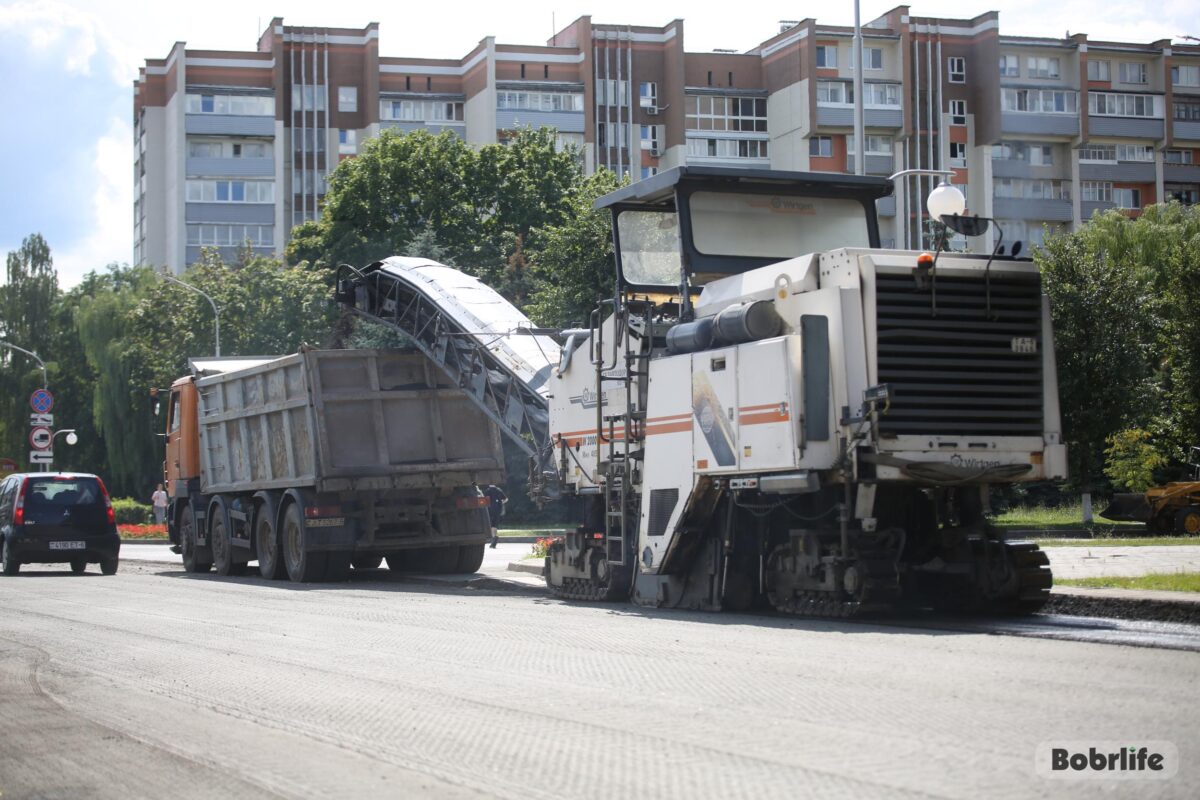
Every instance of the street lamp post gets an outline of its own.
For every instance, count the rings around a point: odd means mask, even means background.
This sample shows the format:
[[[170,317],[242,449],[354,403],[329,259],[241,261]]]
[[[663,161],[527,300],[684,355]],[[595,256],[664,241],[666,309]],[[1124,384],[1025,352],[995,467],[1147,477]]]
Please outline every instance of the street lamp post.
[[[78,442],[78,437],[75,429],[61,429],[56,431],[52,434],[50,451],[53,451],[53,443],[59,435],[65,434],[65,440],[68,445],[73,446]],[[42,465],[42,471],[46,472],[50,471],[50,466],[47,462]]]
[[[160,273],[163,278],[168,281],[195,292],[205,298],[210,304],[214,312],[215,332],[215,356],[219,358],[221,354],[220,347],[219,310],[214,300],[206,293],[194,286],[178,279],[166,273]]]
[[[47,389],[48,385],[46,366],[42,360],[36,353],[4,341],[0,341],[0,345],[20,352],[30,356],[39,363],[43,376],[43,389]]]

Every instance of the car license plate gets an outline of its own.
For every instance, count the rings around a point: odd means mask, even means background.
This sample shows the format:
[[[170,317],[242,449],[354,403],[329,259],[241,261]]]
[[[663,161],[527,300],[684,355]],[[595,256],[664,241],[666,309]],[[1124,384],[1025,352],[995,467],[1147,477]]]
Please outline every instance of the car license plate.
[[[83,541],[53,541],[49,543],[49,549],[54,550],[82,550],[86,548],[86,543]]]

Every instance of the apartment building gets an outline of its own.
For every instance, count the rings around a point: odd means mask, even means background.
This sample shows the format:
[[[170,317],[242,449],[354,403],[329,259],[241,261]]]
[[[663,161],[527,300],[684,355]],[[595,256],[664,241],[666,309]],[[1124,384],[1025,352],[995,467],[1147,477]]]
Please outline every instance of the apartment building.
[[[230,256],[247,244],[263,254],[281,254],[292,226],[320,216],[328,173],[383,129],[449,131],[474,145],[502,142],[522,126],[553,127],[562,146],[576,146],[588,172],[602,166],[637,180],[682,163],[843,172],[855,171],[853,30],[810,19],[789,23],[750,51],[686,52],[682,19],[657,27],[595,24],[585,15],[554,35],[544,46],[508,45],[487,37],[462,58],[432,59],[380,56],[378,24],[359,29],[293,27],[272,19],[253,52],[202,51],[177,42],[164,59],[148,59],[134,86],[135,147],[135,261],[181,270],[210,245]],[[1133,215],[1146,205],[1173,197],[1192,204],[1200,198],[1200,46],[1162,41],[1146,44],[1090,41],[1084,33],[1060,39],[1002,35],[996,11],[961,20],[918,17],[902,5],[863,26],[864,172],[883,176],[914,167],[952,170],[972,212],[997,219],[1005,242],[1040,243],[1046,230],[1077,228],[1097,209],[1120,208]],[[900,178],[894,196],[878,203],[884,244],[907,248],[930,245],[923,201],[935,179]],[[996,229],[966,246],[981,250],[996,244]]]

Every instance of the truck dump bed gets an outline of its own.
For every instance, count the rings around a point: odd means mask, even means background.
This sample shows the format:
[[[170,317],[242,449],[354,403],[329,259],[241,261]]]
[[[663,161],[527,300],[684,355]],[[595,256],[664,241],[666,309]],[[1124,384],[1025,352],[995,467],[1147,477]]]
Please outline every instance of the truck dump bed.
[[[390,350],[310,350],[270,360],[192,362],[198,377],[201,487],[205,493],[240,492],[296,487],[315,487],[317,491],[454,487],[503,480],[503,456],[497,427],[419,353]]]

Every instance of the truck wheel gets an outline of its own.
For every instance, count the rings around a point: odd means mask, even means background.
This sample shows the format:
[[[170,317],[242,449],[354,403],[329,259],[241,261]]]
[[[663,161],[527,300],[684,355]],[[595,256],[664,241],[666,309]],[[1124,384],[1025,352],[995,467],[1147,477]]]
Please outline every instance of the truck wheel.
[[[299,506],[294,502],[290,502],[285,510],[282,534],[282,550],[289,579],[293,582],[315,582],[324,580],[327,562],[327,554],[323,552],[313,552],[308,549],[308,537]]]
[[[278,580],[284,578],[287,573],[281,550],[280,539],[275,527],[275,522],[266,505],[261,505],[255,516],[255,547],[260,575],[269,580]]]
[[[461,573],[473,573],[477,572],[482,564],[485,553],[485,544],[467,545],[459,546],[457,558],[456,572]]]
[[[1200,535],[1200,506],[1190,506],[1182,509],[1177,512],[1175,520],[1175,528],[1178,533],[1188,536],[1195,536]]]
[[[359,570],[369,570],[378,569],[383,561],[383,557],[379,555],[370,555],[365,554],[354,556],[352,562],[354,569]]]
[[[218,574],[225,576],[237,576],[245,573],[246,564],[237,562],[235,556],[231,539],[231,527],[226,510],[223,505],[214,505],[211,515],[210,542],[214,565]]]
[[[211,558],[207,548],[200,548],[196,543],[196,523],[194,511],[190,505],[185,506],[180,518],[180,543],[185,571],[193,573],[207,573],[212,565]]]
[[[456,572],[459,558],[457,546],[425,548],[419,551],[419,571],[428,574],[450,574]]]

